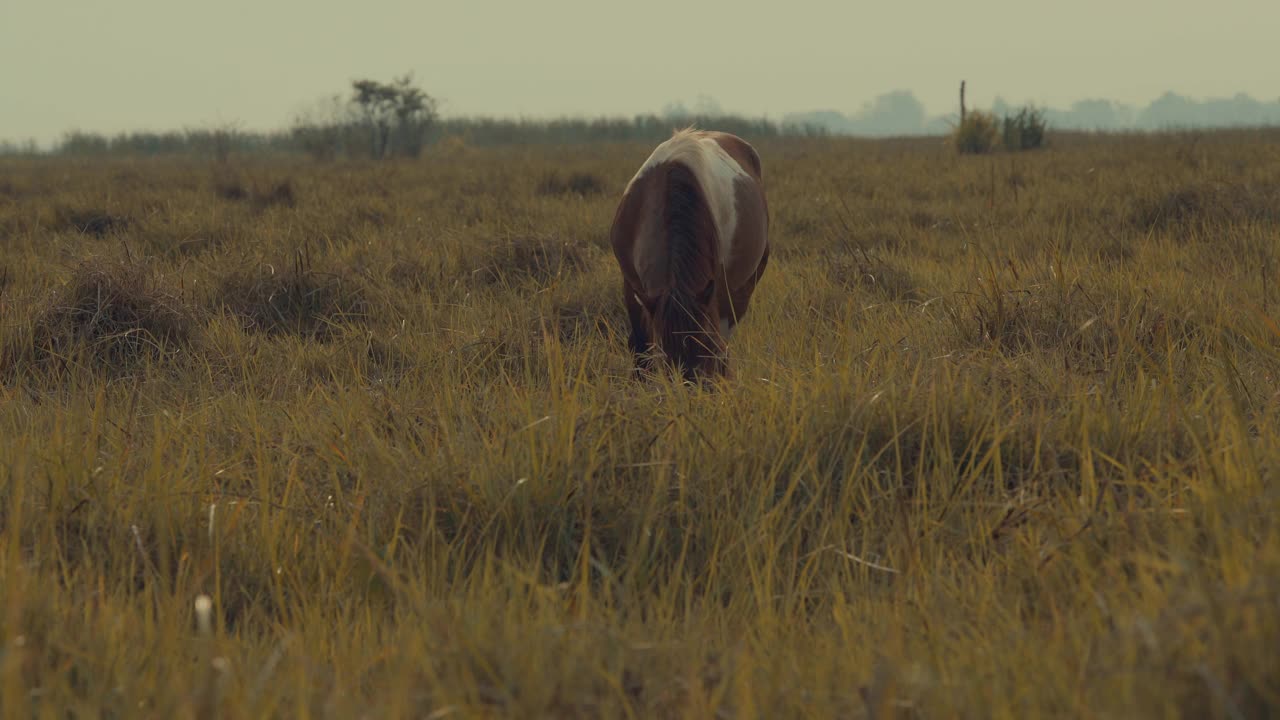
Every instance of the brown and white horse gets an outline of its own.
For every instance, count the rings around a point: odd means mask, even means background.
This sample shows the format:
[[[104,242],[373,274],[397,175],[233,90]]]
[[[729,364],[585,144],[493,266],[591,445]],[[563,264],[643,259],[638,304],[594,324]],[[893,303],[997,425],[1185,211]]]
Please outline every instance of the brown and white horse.
[[[751,295],[767,264],[769,219],[759,156],[751,145],[730,133],[689,130],[678,131],[655,149],[625,189],[611,228],[611,243],[623,277],[623,293],[631,324],[630,346],[639,371],[649,368],[652,347],[689,380],[727,374],[726,343],[736,324],[745,316]]]

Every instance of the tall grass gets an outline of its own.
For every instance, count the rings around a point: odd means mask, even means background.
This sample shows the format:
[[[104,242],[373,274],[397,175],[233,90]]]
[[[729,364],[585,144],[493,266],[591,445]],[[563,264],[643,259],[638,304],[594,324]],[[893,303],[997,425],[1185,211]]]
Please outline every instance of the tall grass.
[[[773,218],[773,260],[730,350],[736,378],[715,390],[632,380],[617,275],[605,238],[619,190],[650,149],[638,143],[592,148],[440,148],[417,162],[311,164],[277,159],[217,169],[186,160],[0,160],[0,716],[227,717],[719,716],[728,717],[1000,716],[1263,717],[1280,709],[1280,420],[1277,255],[1280,160],[1274,134],[1218,133],[1193,145],[1183,136],[1069,138],[1004,170],[925,141],[775,140],[760,143]],[[251,202],[233,186],[290,188],[289,202]],[[591,178],[604,192],[557,191],[562,178]],[[95,232],[71,219],[86,211],[118,219]]]

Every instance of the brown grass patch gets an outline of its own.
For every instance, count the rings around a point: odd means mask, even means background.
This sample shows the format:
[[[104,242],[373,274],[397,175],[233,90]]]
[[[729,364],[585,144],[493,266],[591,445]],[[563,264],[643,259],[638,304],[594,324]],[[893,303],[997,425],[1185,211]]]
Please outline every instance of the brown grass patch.
[[[1144,230],[1189,229],[1252,222],[1280,223],[1280,188],[1244,183],[1233,184],[1223,183],[1198,182],[1173,189],[1148,195],[1137,202],[1131,214],[1131,223]]]
[[[554,310],[555,329],[560,340],[567,343],[573,343],[593,337],[608,338],[612,335],[624,339],[629,331],[629,324],[624,307],[619,297],[613,294],[604,297],[596,295],[575,296],[557,304]]]
[[[558,278],[585,270],[596,252],[588,242],[537,235],[519,235],[494,243],[476,273],[488,283],[510,285],[527,282],[544,285]]]
[[[363,321],[369,315],[369,305],[362,282],[356,277],[341,273],[320,272],[312,269],[308,253],[300,250],[286,265],[263,264],[252,270],[235,272],[222,278],[217,295],[217,303],[245,321],[248,330],[270,334],[287,334],[322,340],[329,339],[340,325]]]
[[[909,273],[874,253],[869,253],[863,249],[846,247],[840,250],[821,253],[830,279],[846,290],[862,289],[867,290],[893,301],[919,298],[923,294],[914,279]]]
[[[279,181],[263,184],[252,182],[247,184],[239,178],[226,176],[214,180],[214,193],[221,199],[234,202],[247,202],[256,210],[262,210],[275,206],[292,207],[296,205],[296,194],[293,182],[288,178]]]
[[[42,364],[62,364],[87,359],[95,368],[111,371],[129,369],[144,361],[168,358],[191,346],[199,334],[200,326],[196,314],[147,263],[140,261],[113,261],[93,259],[82,261],[74,270],[66,285],[53,292],[33,319],[30,348],[14,353]]]
[[[587,197],[602,194],[606,187],[604,181],[592,174],[583,172],[574,172],[563,178],[559,172],[553,171],[543,176],[537,185],[535,190],[538,195],[545,196],[570,196]]]
[[[63,229],[97,237],[101,237],[124,230],[132,224],[132,219],[124,215],[113,214],[105,210],[94,208],[64,208],[57,209],[55,216],[55,221],[58,226]]]

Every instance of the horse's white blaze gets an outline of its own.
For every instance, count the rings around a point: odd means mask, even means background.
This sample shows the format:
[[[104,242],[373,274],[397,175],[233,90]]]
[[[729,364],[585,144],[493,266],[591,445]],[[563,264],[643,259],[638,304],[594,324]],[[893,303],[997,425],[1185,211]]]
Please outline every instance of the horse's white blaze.
[[[740,178],[751,179],[746,171],[712,138],[699,138],[689,132],[680,132],[656,148],[628,184],[625,192],[629,192],[633,184],[656,166],[668,161],[679,161],[691,170],[701,186],[719,234],[718,256],[722,266],[727,265],[731,252],[737,223],[735,182]],[[639,260],[642,250],[637,243],[635,259]]]

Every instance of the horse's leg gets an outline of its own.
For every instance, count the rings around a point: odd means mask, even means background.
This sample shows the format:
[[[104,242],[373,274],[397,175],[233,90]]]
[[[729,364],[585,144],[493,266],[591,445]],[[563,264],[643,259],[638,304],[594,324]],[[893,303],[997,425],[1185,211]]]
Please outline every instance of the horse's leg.
[[[651,363],[650,352],[651,341],[642,307],[634,292],[624,280],[623,286],[624,302],[626,306],[631,327],[629,339],[629,346],[632,353],[637,376],[650,368]]]
[[[722,336],[727,340],[738,322],[746,315],[754,288],[763,274],[769,258],[769,248],[766,246],[756,270],[741,287],[730,292],[730,308],[722,308],[721,315],[721,324]]]
[[[719,375],[728,381],[733,375],[729,369],[727,344],[736,326],[746,315],[754,288],[762,276],[768,260],[769,250],[767,244],[756,269],[742,286],[729,292],[727,306],[722,304],[720,311],[719,332],[722,344],[721,357],[718,364]]]

